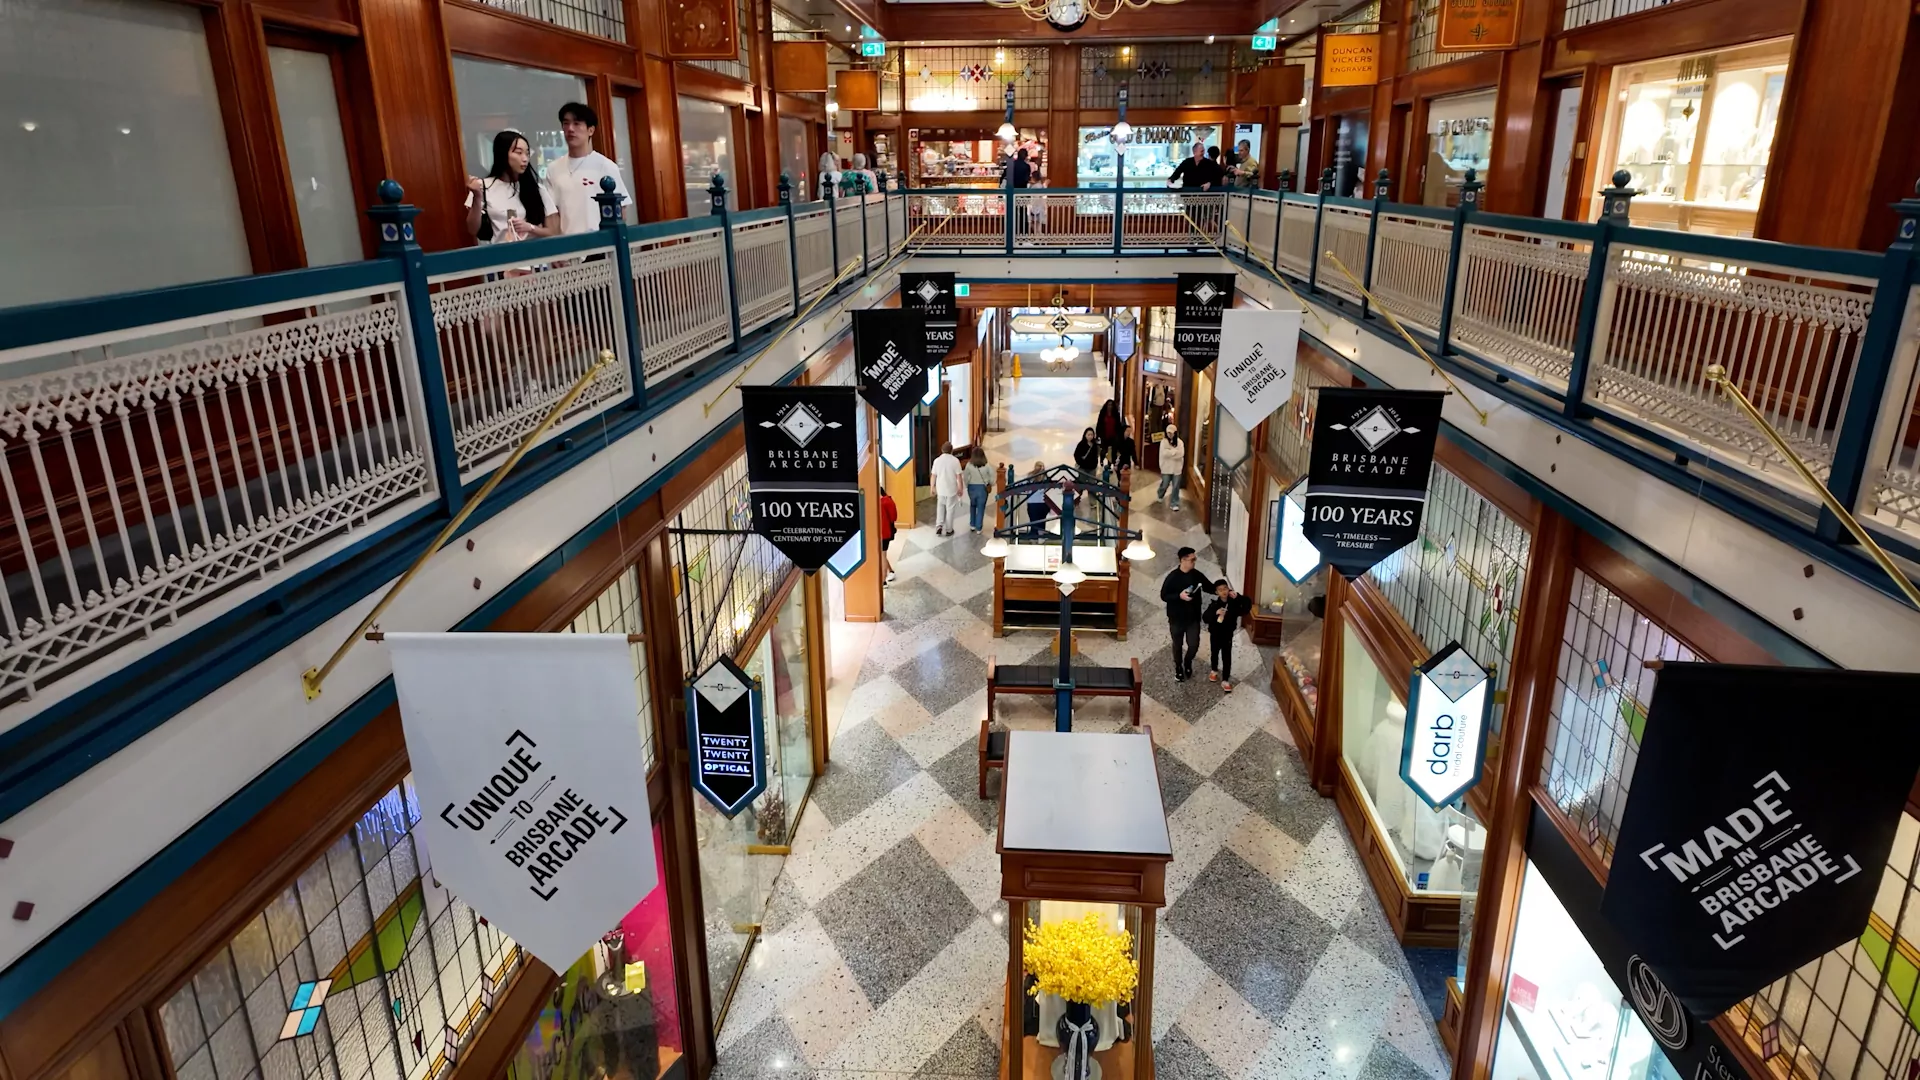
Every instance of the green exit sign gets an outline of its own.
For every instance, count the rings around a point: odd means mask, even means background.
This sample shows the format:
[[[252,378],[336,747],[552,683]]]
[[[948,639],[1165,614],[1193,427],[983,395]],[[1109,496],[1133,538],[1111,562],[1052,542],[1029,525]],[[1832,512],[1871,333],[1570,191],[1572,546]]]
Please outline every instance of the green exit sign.
[[[1257,34],[1251,38],[1251,47],[1253,51],[1273,51],[1277,49],[1277,35]]]
[[[880,57],[885,55],[886,51],[885,41],[864,41],[860,43],[861,56],[866,57]]]
[[[954,289],[955,297],[966,297],[970,296],[970,283],[956,283]]]

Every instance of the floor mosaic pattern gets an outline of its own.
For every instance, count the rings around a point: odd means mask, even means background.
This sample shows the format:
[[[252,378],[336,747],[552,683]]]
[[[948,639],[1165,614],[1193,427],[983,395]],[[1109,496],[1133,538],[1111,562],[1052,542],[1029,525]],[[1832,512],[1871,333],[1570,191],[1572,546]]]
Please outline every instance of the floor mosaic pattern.
[[[866,630],[864,653],[832,739],[830,770],[817,782],[720,1036],[718,1078],[996,1077],[1007,930],[994,844],[997,802],[977,799],[975,737],[985,710],[985,660],[1042,662],[1051,636],[1037,631],[991,637],[991,570],[975,536],[936,537],[927,524],[903,532],[894,549],[900,578],[886,593],[887,620]],[[1205,679],[1176,684],[1158,584],[1182,543],[1199,548],[1201,569],[1217,574],[1221,555],[1199,529],[1191,502],[1177,514],[1152,501],[1154,474],[1140,473],[1135,513],[1160,555],[1132,577],[1134,627],[1127,641],[1086,634],[1082,650],[1100,664],[1140,657],[1145,677],[1142,723],[1152,726],[1175,851],[1157,936],[1153,1036],[1159,1075],[1170,1080],[1315,1077],[1387,1080],[1444,1077],[1448,1067],[1415,975],[1394,938],[1332,803],[1311,790],[1265,676],[1271,659],[1242,635],[1234,659],[1248,677],[1230,696]],[[1092,380],[1048,379],[1009,390],[1006,433],[988,437],[993,460],[1060,462],[1099,401]],[[1050,728],[1050,705],[1043,698],[1010,698],[998,706],[1010,727]],[[1117,730],[1127,723],[1124,701],[1094,699],[1077,713],[1078,730]]]

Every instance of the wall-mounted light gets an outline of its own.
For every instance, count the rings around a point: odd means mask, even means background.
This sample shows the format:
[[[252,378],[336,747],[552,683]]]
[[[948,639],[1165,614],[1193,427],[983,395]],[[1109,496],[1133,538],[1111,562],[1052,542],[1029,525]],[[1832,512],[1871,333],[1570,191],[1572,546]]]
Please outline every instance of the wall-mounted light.
[[[1004,49],[997,49],[995,53],[994,59],[995,65],[1004,64],[1006,58]]]
[[[1214,44],[1215,40],[1215,36],[1210,34],[1206,36],[1204,43],[1208,45]]]
[[[837,114],[840,108],[837,102],[829,102],[826,104],[826,111],[829,116]]]
[[[1130,57],[1131,53],[1131,46],[1122,46],[1121,53],[1122,57]]]

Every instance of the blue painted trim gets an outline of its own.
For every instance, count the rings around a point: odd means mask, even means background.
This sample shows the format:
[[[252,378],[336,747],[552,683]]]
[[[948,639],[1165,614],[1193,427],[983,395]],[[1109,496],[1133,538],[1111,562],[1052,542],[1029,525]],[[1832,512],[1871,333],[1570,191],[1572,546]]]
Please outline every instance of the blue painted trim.
[[[1597,237],[1599,226],[1595,223],[1554,220],[1475,211],[1472,216],[1474,223],[1496,229],[1506,229],[1581,241],[1592,242]]]
[[[813,212],[826,212],[829,208],[827,200],[811,200],[813,201],[799,202],[795,203],[793,208],[796,216],[804,216]]]
[[[1663,251],[1676,252],[1718,261],[1771,265],[1823,273],[1848,275],[1877,280],[1885,257],[1882,253],[1802,247],[1770,241],[1717,236],[1628,226],[1614,229],[1615,242]]]
[[[596,229],[592,232],[519,241],[508,245],[488,244],[425,254],[426,273],[430,276],[473,272],[487,269],[518,266],[551,261],[610,246],[611,242],[606,230]]]
[[[1388,202],[1381,207],[1381,212],[1396,216],[1420,218],[1445,222],[1453,220],[1455,216],[1454,210],[1415,204],[1403,204]]]
[[[712,214],[626,227],[629,241],[636,242],[686,235],[716,227],[717,223],[712,220]]]
[[[1354,209],[1371,210],[1373,206],[1373,200],[1365,198],[1348,197],[1344,196],[1329,195],[1324,198],[1325,205]]]
[[[742,225],[782,216],[786,213],[784,206],[775,206],[746,211],[729,211],[729,218],[734,225]]]
[[[386,259],[236,278],[144,291],[0,309],[0,351],[198,317],[231,310],[292,303],[334,293],[397,285],[401,279],[398,265]]]

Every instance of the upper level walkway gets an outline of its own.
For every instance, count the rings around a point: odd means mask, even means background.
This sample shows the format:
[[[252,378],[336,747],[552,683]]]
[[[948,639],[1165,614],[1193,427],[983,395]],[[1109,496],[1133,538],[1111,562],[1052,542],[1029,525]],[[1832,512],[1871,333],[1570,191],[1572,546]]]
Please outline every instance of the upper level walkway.
[[[55,930],[85,936],[77,915],[110,920],[204,850],[392,696],[382,656],[361,649],[331,675],[319,700],[305,700],[298,673],[316,665],[605,352],[615,358],[428,566],[386,625],[420,630],[481,626],[735,423],[740,383],[784,383],[848,331],[849,309],[881,303],[903,258],[980,277],[1048,282],[1170,279],[1175,271],[1238,267],[1249,295],[1289,304],[1292,289],[1313,312],[1306,329],[1378,381],[1427,379],[1414,339],[1465,389],[1447,415],[1475,438],[1460,409],[1494,412],[1504,439],[1483,439],[1516,467],[1551,478],[1528,449],[1571,434],[1583,450],[1641,479],[1629,496],[1651,504],[1653,513],[1692,514],[1701,506],[1744,529],[1710,556],[1835,567],[1849,589],[1892,592],[1773,449],[1705,381],[1705,368],[1721,364],[1836,494],[1901,556],[1920,558],[1920,278],[1910,239],[1883,255],[1288,193],[913,191],[628,227],[615,216],[596,234],[423,254],[396,187],[372,210],[384,237],[383,258],[345,265],[0,312],[0,835],[14,842],[7,875],[38,882],[32,920],[0,923],[0,967],[13,965]],[[1780,622],[1812,658],[1864,663],[1829,626]],[[1737,583],[1719,585],[1736,603],[1761,611],[1763,597]],[[1644,522],[1650,507],[1596,506],[1596,514]],[[33,978],[0,986],[0,1010],[32,991]],[[1910,238],[1920,202],[1901,204]]]

